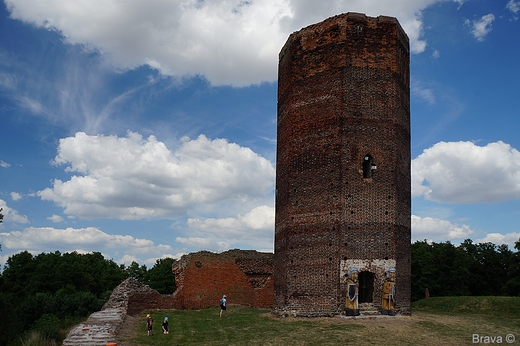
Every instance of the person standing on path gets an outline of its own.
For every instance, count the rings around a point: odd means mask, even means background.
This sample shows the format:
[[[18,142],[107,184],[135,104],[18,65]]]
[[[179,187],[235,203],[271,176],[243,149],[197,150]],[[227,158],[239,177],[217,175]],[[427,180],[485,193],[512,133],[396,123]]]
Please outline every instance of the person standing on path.
[[[223,295],[222,299],[220,301],[220,309],[221,307],[220,313],[220,317],[222,317],[226,312],[226,304],[227,302],[226,295]]]

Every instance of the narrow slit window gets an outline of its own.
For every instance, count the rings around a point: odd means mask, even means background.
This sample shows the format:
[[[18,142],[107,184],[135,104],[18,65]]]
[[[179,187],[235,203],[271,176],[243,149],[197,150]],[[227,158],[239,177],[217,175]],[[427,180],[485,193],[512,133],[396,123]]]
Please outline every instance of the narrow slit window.
[[[366,154],[363,161],[363,178],[367,179],[372,178],[372,171],[376,169],[377,168],[373,161],[372,155]]]

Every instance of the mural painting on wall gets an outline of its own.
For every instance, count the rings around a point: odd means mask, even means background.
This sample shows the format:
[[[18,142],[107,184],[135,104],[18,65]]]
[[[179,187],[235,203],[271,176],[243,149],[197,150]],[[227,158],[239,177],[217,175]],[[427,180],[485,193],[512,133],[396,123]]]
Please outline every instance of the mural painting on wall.
[[[346,316],[359,316],[358,295],[359,284],[358,281],[358,268],[351,268],[348,275],[347,284],[346,305],[345,303],[346,311]]]
[[[395,305],[395,277],[396,275],[395,268],[389,268],[386,274],[386,278],[383,285],[382,302],[381,309],[381,313],[385,315],[396,316]]]

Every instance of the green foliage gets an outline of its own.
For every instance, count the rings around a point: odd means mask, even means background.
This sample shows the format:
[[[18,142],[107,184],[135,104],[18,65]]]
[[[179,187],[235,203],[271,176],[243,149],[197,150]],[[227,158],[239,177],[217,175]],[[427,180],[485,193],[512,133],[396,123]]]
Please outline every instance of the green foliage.
[[[106,260],[100,253],[84,254],[79,254],[75,252],[62,254],[58,251],[51,253],[44,253],[34,256],[28,252],[24,251],[9,258],[0,277],[0,344],[4,345],[17,338],[24,333],[37,329],[44,340],[52,339],[60,341],[65,335],[60,334],[60,330],[87,317],[91,313],[100,310],[114,288],[126,278],[124,268],[119,266],[111,260]],[[28,337],[32,337],[29,332]]]
[[[412,244],[412,302],[424,298],[426,287],[432,296],[465,296],[520,295],[520,254],[511,252],[506,245],[497,245],[490,243],[474,244],[471,240],[467,239],[457,247],[449,242],[435,243],[429,243],[425,241],[419,241]]]
[[[1,291],[0,292],[0,345],[7,345],[8,341],[11,340],[17,336],[17,322],[14,317],[15,313],[13,301],[12,296]]]
[[[56,346],[58,345],[55,340],[47,338],[37,331],[33,330],[29,332],[24,334],[24,335],[20,340],[22,346]]]
[[[61,321],[58,317],[53,314],[43,314],[35,323],[33,329],[39,332],[41,336],[42,336],[46,339],[60,339]]]
[[[43,253],[33,257],[29,252],[24,251],[8,258],[2,275],[4,292],[9,292],[19,298],[33,295],[37,293],[53,293],[63,288],[68,287],[77,291],[89,292],[98,297],[107,290],[111,290],[126,278],[125,272],[112,260],[105,260],[101,253],[79,254],[75,252],[62,254],[58,251],[51,253]]]
[[[166,258],[162,259],[158,259],[153,267],[149,270],[147,272],[145,276],[146,278],[145,283],[162,294],[171,294],[175,291],[176,287],[175,282],[175,278],[172,272],[172,266],[175,261],[173,258]]]
[[[154,266],[149,270],[143,265],[133,262],[130,266],[118,265],[111,260],[106,260],[101,253],[79,254],[75,252],[62,254],[58,251],[51,253],[44,253],[34,256],[26,250],[9,258],[0,277],[0,339],[0,345],[6,345],[24,335],[28,344],[39,342],[43,345],[50,340],[61,341],[65,336],[60,331],[77,323],[95,311],[99,311],[110,296],[113,289],[128,277],[133,277],[162,293],[171,294],[175,289],[175,280],[171,270],[174,260],[170,258],[157,260]]]
[[[137,280],[142,283],[144,283],[147,270],[146,265],[139,266],[138,262],[133,261],[130,266],[129,266],[125,269],[126,275],[129,278],[133,278]]]
[[[505,285],[505,290],[507,294],[514,296],[520,296],[520,251],[511,255],[509,266],[509,273],[508,278]],[[520,241],[515,244],[516,249],[520,250]]]

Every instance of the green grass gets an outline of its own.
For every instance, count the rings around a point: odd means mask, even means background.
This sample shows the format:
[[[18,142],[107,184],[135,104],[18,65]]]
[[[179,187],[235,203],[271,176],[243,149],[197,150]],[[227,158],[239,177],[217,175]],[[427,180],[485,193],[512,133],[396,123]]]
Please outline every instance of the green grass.
[[[474,314],[479,315],[491,315],[495,318],[506,319],[520,319],[520,297],[485,296],[483,297],[461,296],[457,297],[438,297],[421,300],[413,303],[413,311],[417,311],[433,313],[437,314],[454,315]]]
[[[184,310],[165,311],[151,314],[154,319],[154,331],[152,336],[146,336],[146,327],[143,321],[138,327],[140,336],[132,340],[132,344],[141,345],[283,345],[321,345],[336,341],[340,342],[350,331],[365,328],[359,325],[349,325],[329,323],[321,324],[313,320],[281,319],[273,319],[270,315],[270,310],[236,306],[230,306],[225,317],[219,318],[219,308],[212,308],[194,311]],[[161,325],[164,315],[169,317],[170,334],[166,335],[162,334]],[[309,333],[313,335],[312,343],[307,343],[307,337]],[[140,320],[145,321],[144,317]]]
[[[472,334],[505,336],[510,333],[514,333],[517,339],[513,345],[520,345],[520,297],[444,297],[426,299],[413,303],[413,316],[367,319],[323,318],[274,318],[268,310],[237,306],[229,306],[226,317],[220,318],[218,307],[194,311],[180,310],[151,312],[155,322],[153,336],[146,336],[145,311],[133,328],[133,332],[136,337],[128,337],[117,343],[122,346],[137,345],[271,345],[314,345],[318,346],[337,345],[472,345]],[[164,316],[169,316],[170,335],[162,334],[161,325]]]

